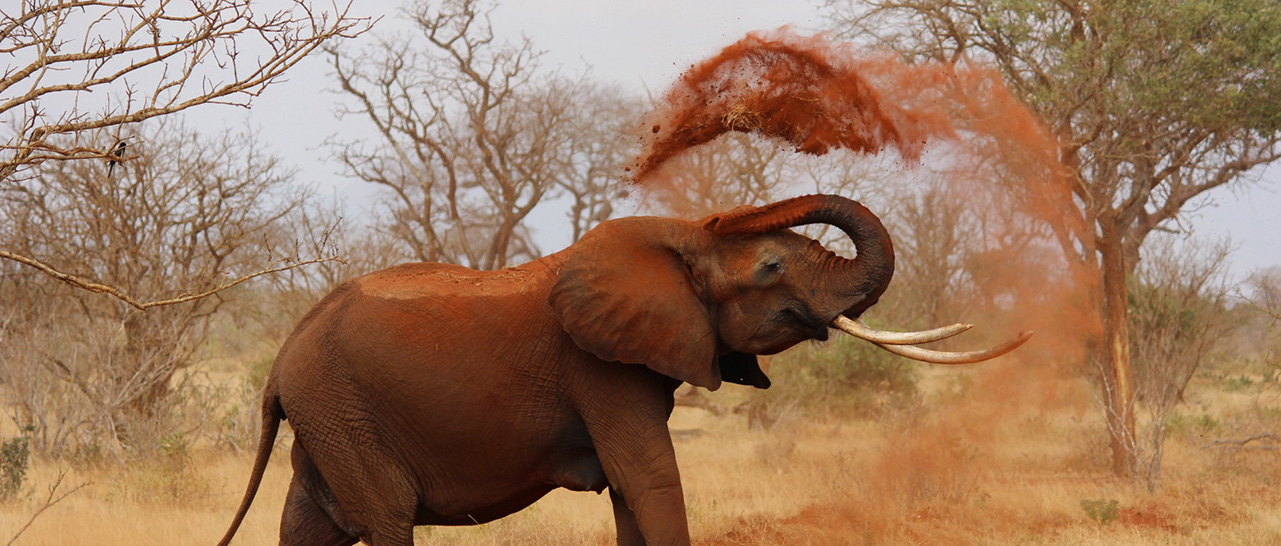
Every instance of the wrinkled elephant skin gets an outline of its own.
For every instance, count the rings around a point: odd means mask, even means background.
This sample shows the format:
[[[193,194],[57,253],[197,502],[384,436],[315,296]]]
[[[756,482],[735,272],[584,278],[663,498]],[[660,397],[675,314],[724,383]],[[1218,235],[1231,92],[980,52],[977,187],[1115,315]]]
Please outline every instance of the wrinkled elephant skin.
[[[683,381],[714,390],[725,380],[765,388],[770,386],[754,355],[775,353],[806,339],[826,339],[829,324],[840,314],[855,318],[882,294],[893,272],[893,251],[882,224],[860,204],[835,196],[808,196],[757,208],[742,208],[696,221],[636,216],[605,222],[564,251],[514,268],[484,272],[443,264],[405,264],[348,281],[322,300],[301,321],[277,357],[264,394],[263,433],[248,492],[223,544],[229,542],[254,497],[281,419],[288,419],[297,437],[292,449],[293,475],[281,524],[281,544],[409,546],[414,525],[473,525],[518,512],[558,486],[577,491],[611,491],[619,544],[689,544],[681,484],[667,423],[675,390]],[[853,238],[859,257],[849,260],[786,228],[807,223],[833,224]]]

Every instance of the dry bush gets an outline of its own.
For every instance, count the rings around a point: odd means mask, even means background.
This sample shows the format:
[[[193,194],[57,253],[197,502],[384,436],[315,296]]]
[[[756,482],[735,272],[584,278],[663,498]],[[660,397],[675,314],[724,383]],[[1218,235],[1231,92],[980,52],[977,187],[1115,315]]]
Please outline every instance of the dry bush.
[[[1139,454],[1139,469],[1149,488],[1154,489],[1160,482],[1163,450],[1171,412],[1184,398],[1184,393],[1196,372],[1209,361],[1236,324],[1227,307],[1229,290],[1225,276],[1227,256],[1230,250],[1227,244],[1204,245],[1190,241],[1180,250],[1167,238],[1149,249],[1129,292],[1131,350],[1135,365],[1137,394],[1147,419],[1148,438],[1133,450]]]
[[[215,493],[214,485],[192,460],[192,441],[181,435],[172,435],[161,439],[159,449],[145,460],[133,461],[126,465],[111,483],[105,495],[105,502],[165,505],[170,506],[198,506],[209,503]]]
[[[292,175],[247,135],[227,134],[211,140],[168,122],[141,126],[131,136],[138,158],[114,168],[90,162],[48,162],[32,168],[40,177],[0,190],[0,214],[16,220],[0,228],[0,244],[44,259],[83,278],[96,278],[144,299],[216,287],[229,279],[259,270],[263,262],[291,265],[299,248],[287,225],[308,195],[292,182]],[[208,338],[211,318],[231,300],[235,291],[143,311],[128,304],[82,291],[66,291],[60,283],[35,270],[7,262],[0,264],[0,294],[14,306],[6,306],[0,348],[0,384],[10,416],[21,426],[34,425],[33,444],[47,455],[124,455],[160,449],[159,440],[177,434],[197,437],[215,409],[217,394],[191,367],[201,344]],[[94,133],[96,139],[111,139],[104,133]]]

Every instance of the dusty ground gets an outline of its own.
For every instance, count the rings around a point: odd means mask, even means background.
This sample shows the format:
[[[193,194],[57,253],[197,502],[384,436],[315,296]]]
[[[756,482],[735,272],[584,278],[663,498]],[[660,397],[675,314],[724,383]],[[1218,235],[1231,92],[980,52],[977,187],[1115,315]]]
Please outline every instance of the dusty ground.
[[[1254,428],[1281,420],[1275,392],[1264,388],[1225,393],[1217,378],[1200,379],[1167,445],[1163,486],[1154,493],[1108,476],[1106,449],[1086,386],[1066,380],[1055,387],[1055,394],[981,395],[982,379],[963,391],[956,372],[930,370],[924,378],[925,403],[865,417],[830,415],[818,420],[785,413],[772,430],[750,430],[742,414],[714,415],[701,409],[679,407],[672,421],[685,487],[692,532],[696,545],[788,544],[1281,544],[1281,452],[1257,442],[1246,448],[1208,444],[1218,438],[1241,438]],[[251,454],[197,448],[189,455],[122,467],[114,463],[70,470],[66,483],[93,482],[38,518],[17,545],[211,545],[221,536],[240,498],[251,463]],[[419,528],[418,544],[612,544],[612,518],[607,496],[558,491],[518,515],[475,528]],[[289,473],[286,452],[278,450],[235,544],[273,544]],[[38,461],[31,474],[31,491],[20,501],[0,506],[0,540],[7,540],[26,522],[57,473],[56,463]],[[743,391],[722,391],[708,396],[728,407],[742,398]],[[1115,499],[1114,518],[1096,508],[1097,522],[1082,505],[1105,506]]]

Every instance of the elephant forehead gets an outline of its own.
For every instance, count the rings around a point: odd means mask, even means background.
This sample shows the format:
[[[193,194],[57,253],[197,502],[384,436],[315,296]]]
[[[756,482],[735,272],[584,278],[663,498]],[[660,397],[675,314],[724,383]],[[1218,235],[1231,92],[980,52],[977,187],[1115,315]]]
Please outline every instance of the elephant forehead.
[[[501,296],[527,294],[535,288],[536,276],[530,271],[519,269],[507,269],[496,271],[478,271],[446,264],[408,264],[362,277],[357,285],[363,295],[382,299],[407,300],[454,295],[479,296]]]
[[[724,240],[718,251],[718,261],[722,269],[728,274],[751,274],[759,267],[768,262],[776,261],[786,263],[806,250],[810,240],[790,232],[780,230],[764,234],[738,235]]]

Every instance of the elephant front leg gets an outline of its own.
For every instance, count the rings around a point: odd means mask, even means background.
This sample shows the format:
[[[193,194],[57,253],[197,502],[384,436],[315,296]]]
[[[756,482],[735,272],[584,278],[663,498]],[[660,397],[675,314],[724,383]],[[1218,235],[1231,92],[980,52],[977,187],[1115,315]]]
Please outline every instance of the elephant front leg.
[[[614,510],[619,546],[643,545],[654,546],[688,546],[690,542],[683,492],[670,441],[664,422],[662,438],[651,437],[649,441],[639,441],[622,448],[623,454],[611,448],[601,455],[602,463],[610,483],[610,493]]]
[[[622,494],[613,488],[609,489],[616,524],[617,542],[618,546],[645,546],[645,539],[637,523],[634,512],[628,506]]]
[[[614,392],[622,394],[612,399],[607,407],[584,418],[607,479],[613,504],[620,546],[644,545],[653,546],[688,546],[690,542],[682,487],[667,423],[667,408],[660,388],[651,391],[647,389],[627,389]]]

